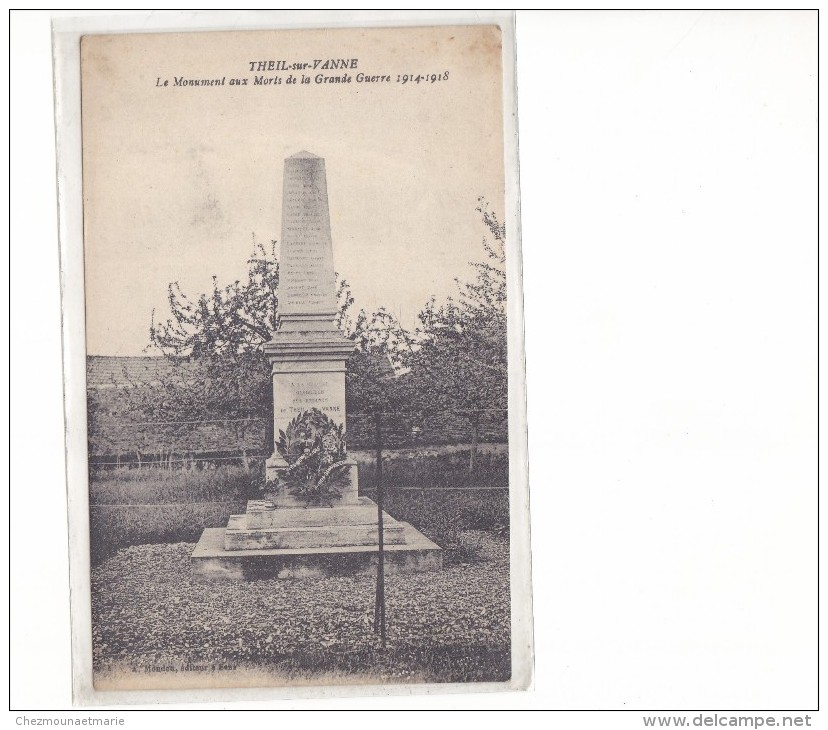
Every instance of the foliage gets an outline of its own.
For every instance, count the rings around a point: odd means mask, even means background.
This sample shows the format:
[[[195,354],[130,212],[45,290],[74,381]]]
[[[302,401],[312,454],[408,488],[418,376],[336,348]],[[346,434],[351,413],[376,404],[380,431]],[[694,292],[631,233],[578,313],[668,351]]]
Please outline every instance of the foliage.
[[[473,472],[468,470],[469,451],[465,450],[448,453],[442,453],[431,450],[409,452],[402,456],[389,451],[383,461],[383,481],[389,493],[399,488],[436,489],[507,488],[509,483],[508,468],[508,455],[505,451],[500,453],[483,452],[478,455]],[[371,464],[360,464],[360,487],[367,490],[375,488],[375,467]]]
[[[127,410],[155,420],[174,421],[221,419],[239,421],[236,434],[241,438],[246,430],[245,419],[263,419],[268,425],[266,439],[272,445],[272,399],[271,370],[262,346],[270,340],[278,322],[279,284],[279,266],[276,241],[268,248],[256,243],[248,264],[247,279],[222,286],[214,276],[212,291],[192,298],[183,292],[177,281],[168,286],[169,318],[158,322],[153,311],[149,349],[163,354],[173,366],[156,380],[135,382],[125,373],[129,386],[123,394]],[[397,320],[383,308],[370,315],[361,310],[353,316],[354,297],[346,280],[338,277],[336,322],[345,336],[354,340],[357,349],[350,363],[346,387],[349,407],[357,412],[370,410],[387,395],[394,383],[382,382],[394,375],[399,362],[392,360],[400,342],[407,335]]]
[[[90,539],[93,564],[105,559],[130,545],[198,540],[205,527],[225,527],[230,516],[242,512],[247,499],[256,494],[258,483],[249,472],[238,466],[225,466],[219,469],[202,470],[145,468],[112,470],[98,475],[90,481]]]
[[[266,359],[260,353],[223,351],[196,359],[174,361],[172,367],[156,378],[135,380],[127,372],[123,376],[129,384],[131,397],[127,402],[127,409],[159,421],[213,419],[240,419],[263,416],[271,411],[268,403],[270,367]]]
[[[279,476],[286,485],[290,493],[310,504],[329,504],[340,495],[342,490],[349,482],[349,464],[346,459],[346,440],[343,426],[334,422],[316,407],[298,415],[290,421],[286,429],[279,432],[276,449],[290,466]]]
[[[473,471],[481,412],[485,409],[506,409],[508,386],[505,250],[505,227],[489,209],[488,204],[481,198],[478,208],[492,240],[484,237],[483,246],[487,261],[471,264],[476,272],[475,280],[465,283],[456,280],[459,291],[458,299],[450,298],[440,305],[433,297],[419,314],[419,325],[415,333],[416,345],[405,354],[404,361],[411,372],[412,391],[417,392],[420,408],[435,410],[448,406],[467,416],[472,428],[472,448],[469,468]]]
[[[376,353],[382,353],[395,373],[402,368],[404,353],[410,350],[413,342],[412,335],[401,324],[394,314],[382,307],[369,316],[364,310],[360,310],[349,336],[357,343],[360,351]]]
[[[508,534],[509,522],[509,503],[507,490],[450,489],[422,491],[414,490],[395,490],[391,487],[384,494],[384,509],[396,519],[408,522],[444,549],[444,565],[450,565],[462,562],[473,562],[478,558],[462,538],[468,530],[484,530],[500,536]]]
[[[254,244],[254,251],[248,262],[248,281],[243,283],[238,280],[222,288],[214,275],[212,292],[202,294],[194,301],[182,291],[177,281],[168,285],[168,301],[171,316],[165,321],[156,323],[154,311],[150,332],[151,345],[167,356],[177,358],[188,357],[193,359],[261,351],[261,346],[269,340],[276,326],[278,310],[279,266],[276,251],[276,241],[272,241],[269,251],[262,244]]]
[[[103,425],[101,417],[104,411],[104,407],[98,390],[93,388],[87,388],[87,435],[91,451],[91,445],[98,442],[105,437],[105,429]]]
[[[346,375],[346,406],[349,414],[369,414],[409,408],[410,402],[407,379],[401,376],[403,368],[402,355],[411,345],[411,336],[392,313],[382,307],[369,316],[363,309],[358,313],[351,336],[358,347],[349,360]]]
[[[177,422],[221,419],[234,422],[237,438],[242,439],[251,419],[263,419],[268,425],[272,417],[270,367],[262,347],[270,338],[277,321],[279,272],[275,240],[267,250],[262,244],[254,244],[254,251],[248,261],[247,280],[234,282],[222,287],[214,276],[212,291],[193,299],[183,292],[177,281],[168,285],[169,317],[164,321],[156,321],[156,312],[152,317],[149,349],[161,353],[171,365],[155,378],[137,381],[124,374],[128,385],[123,394],[126,411],[147,419]],[[272,441],[272,426],[268,426],[267,440]]]
[[[468,465],[473,472],[483,413],[505,411],[507,398],[505,227],[482,198],[477,206],[486,230],[483,240],[484,261],[471,263],[475,275],[469,282],[457,280],[458,294],[439,303],[433,297],[420,312],[416,329],[408,332],[391,312],[382,307],[372,313],[354,312],[354,298],[345,279],[337,279],[338,326],[356,345],[346,373],[346,403],[349,415],[402,412],[428,414],[448,411],[467,419],[473,444]],[[253,422],[265,425],[263,449],[273,446],[271,370],[263,349],[278,324],[279,270],[276,241],[267,247],[257,243],[248,262],[247,279],[222,286],[214,277],[212,291],[191,299],[175,281],[168,288],[169,317],[158,321],[154,311],[150,331],[150,348],[164,355],[172,366],[148,381],[128,381],[121,410],[141,421],[167,421],[183,430],[191,427],[187,422],[203,420],[225,421],[235,432],[237,442],[245,440]],[[92,397],[89,408],[91,429],[97,428],[96,412],[100,405]]]
[[[456,281],[459,295],[440,304],[432,297],[418,316],[419,325],[414,332],[408,332],[390,312],[382,308],[369,317],[360,311],[354,326],[354,337],[360,345],[360,354],[355,355],[349,364],[348,383],[348,407],[353,412],[392,412],[402,410],[438,411],[448,408],[466,415],[472,428],[473,444],[477,443],[482,409],[505,409],[507,401],[505,226],[490,209],[487,202],[481,198],[477,207],[488,233],[482,240],[486,261],[471,263],[476,277],[470,282]],[[473,468],[475,453],[473,448],[470,463]]]
[[[94,564],[111,557],[119,550],[128,546],[161,543],[172,543],[184,541],[195,543],[200,537],[206,527],[226,527],[230,516],[244,511],[245,501],[229,503],[218,503],[214,502],[128,505],[90,505],[90,533],[91,559]]]
[[[315,683],[505,681],[510,677],[510,599],[508,550],[504,540],[480,533],[466,533],[470,543],[485,560],[429,573],[388,574],[386,580],[388,647],[382,651],[372,628],[375,584],[374,576],[346,576],[312,580],[265,579],[247,582],[227,581],[220,590],[207,590],[190,574],[191,545],[143,545],[127,549],[91,570],[92,650],[96,683],[157,667],[181,668],[204,663],[225,671],[260,670],[284,684]]]
[[[126,468],[114,469],[96,474],[90,481],[90,503],[94,505],[115,504],[169,504],[180,503],[244,501],[257,495],[260,479],[240,466],[225,465],[219,468],[204,469]]]
[[[463,283],[458,282],[463,300],[470,309],[477,310],[482,309],[486,311],[488,316],[505,317],[507,285],[505,272],[506,258],[505,250],[506,236],[505,223],[500,222],[495,213],[490,211],[488,202],[480,197],[477,209],[481,214],[483,222],[493,238],[493,242],[484,237],[483,246],[488,261],[470,263],[477,273],[475,282]]]

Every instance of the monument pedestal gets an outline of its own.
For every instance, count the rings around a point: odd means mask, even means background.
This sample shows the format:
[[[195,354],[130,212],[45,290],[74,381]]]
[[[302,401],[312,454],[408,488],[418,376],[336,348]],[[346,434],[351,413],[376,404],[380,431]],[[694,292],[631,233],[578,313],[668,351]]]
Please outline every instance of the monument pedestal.
[[[375,576],[378,558],[377,506],[369,499],[361,496],[356,504],[330,507],[275,508],[269,500],[249,501],[245,515],[232,515],[227,528],[209,528],[204,531],[191,559],[195,577],[204,580],[248,580],[274,578],[294,579],[366,574]],[[438,570],[442,568],[442,550],[408,523],[398,521],[383,512],[385,574]]]

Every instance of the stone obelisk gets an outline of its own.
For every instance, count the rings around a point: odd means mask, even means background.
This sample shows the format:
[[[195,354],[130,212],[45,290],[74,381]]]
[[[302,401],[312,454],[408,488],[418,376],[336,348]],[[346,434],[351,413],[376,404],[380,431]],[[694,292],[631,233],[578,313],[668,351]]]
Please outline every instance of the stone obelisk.
[[[324,158],[302,151],[286,159],[284,167],[278,319],[277,329],[272,340],[264,346],[272,367],[274,439],[296,415],[316,407],[338,424],[345,424],[345,373],[347,359],[354,349],[354,343],[343,336],[336,324],[337,306],[325,164]],[[289,465],[277,452],[275,446],[266,466],[267,480],[270,486],[278,485],[279,473]],[[343,491],[341,504],[357,503],[356,468],[354,464],[351,488]],[[276,492],[276,505],[293,506],[299,503],[293,496]]]

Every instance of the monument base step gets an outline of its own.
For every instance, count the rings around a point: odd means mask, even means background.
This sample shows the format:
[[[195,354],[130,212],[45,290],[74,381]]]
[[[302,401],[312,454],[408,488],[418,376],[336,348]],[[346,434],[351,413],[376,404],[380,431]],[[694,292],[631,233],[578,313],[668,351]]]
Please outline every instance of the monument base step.
[[[194,578],[204,580],[249,580],[275,578],[284,579],[316,579],[335,576],[364,575],[375,575],[378,558],[377,545],[288,549],[225,550],[225,528],[207,528],[203,533],[191,557]],[[402,527],[405,544],[386,545],[384,553],[385,574],[432,571],[442,569],[442,549],[408,523],[397,522]]]
[[[366,497],[360,497],[357,504],[338,504],[328,507],[277,507],[269,500],[249,500],[245,514],[232,515],[229,519],[225,534],[224,546],[226,550],[267,549],[295,549],[378,545],[376,504]],[[389,544],[403,544],[406,539],[402,525],[384,512],[384,543]]]
[[[246,515],[236,515],[230,517],[225,533],[224,545],[226,550],[267,549],[297,549],[323,547],[337,547],[378,545],[377,524],[339,524],[290,527],[265,527],[251,528],[247,526]],[[384,543],[389,544],[401,544],[405,542],[404,530],[401,523],[389,518],[383,529]]]
[[[355,504],[336,504],[336,506],[308,507],[301,505],[297,507],[274,507],[270,500],[249,500],[244,516],[244,524],[247,529],[253,529],[289,527],[306,527],[340,525],[377,525],[377,510],[376,503],[366,497],[360,497]]]

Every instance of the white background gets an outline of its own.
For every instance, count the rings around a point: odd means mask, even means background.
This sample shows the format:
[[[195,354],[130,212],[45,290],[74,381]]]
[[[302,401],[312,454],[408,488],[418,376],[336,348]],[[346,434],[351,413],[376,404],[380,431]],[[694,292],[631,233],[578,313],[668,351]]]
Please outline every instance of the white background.
[[[524,694],[333,700],[313,705],[324,708],[522,708],[804,712],[817,706],[817,281],[816,14],[692,13],[519,13],[517,37],[536,656],[536,687]],[[49,18],[44,13],[14,16],[11,37],[11,414],[11,707],[18,710],[68,709],[71,702],[59,300]],[[547,721],[567,727],[642,727],[640,713],[549,716]],[[147,725],[161,718],[134,714],[128,725]],[[225,723],[229,718],[204,715],[198,722]],[[307,707],[303,702],[281,702],[280,710]]]

